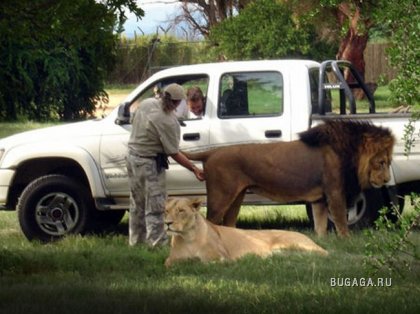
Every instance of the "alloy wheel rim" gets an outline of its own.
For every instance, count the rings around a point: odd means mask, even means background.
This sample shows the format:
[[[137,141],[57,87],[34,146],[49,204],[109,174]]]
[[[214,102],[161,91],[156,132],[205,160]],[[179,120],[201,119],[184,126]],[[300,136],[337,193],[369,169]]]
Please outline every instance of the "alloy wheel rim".
[[[53,236],[61,236],[71,231],[75,226],[79,220],[80,214],[80,210],[76,201],[69,194],[61,192],[54,192],[46,195],[40,199],[36,206],[35,212],[36,221],[41,230],[47,234]]]

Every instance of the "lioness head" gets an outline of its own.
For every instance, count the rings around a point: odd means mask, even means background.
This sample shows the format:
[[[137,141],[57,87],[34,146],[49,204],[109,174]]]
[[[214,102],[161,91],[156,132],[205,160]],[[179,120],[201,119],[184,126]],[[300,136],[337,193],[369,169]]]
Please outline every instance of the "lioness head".
[[[387,136],[379,139],[375,138],[366,138],[363,146],[363,151],[360,155],[358,171],[359,182],[362,189],[373,187],[374,188],[380,188],[389,181],[391,177],[390,170],[390,166],[392,159],[392,153],[395,140],[393,136]]]
[[[201,205],[201,200],[199,199],[174,198],[168,200],[166,204],[165,215],[164,221],[166,230],[168,235],[181,235],[186,233],[190,230],[193,229],[196,224],[196,218],[199,214],[199,210]]]

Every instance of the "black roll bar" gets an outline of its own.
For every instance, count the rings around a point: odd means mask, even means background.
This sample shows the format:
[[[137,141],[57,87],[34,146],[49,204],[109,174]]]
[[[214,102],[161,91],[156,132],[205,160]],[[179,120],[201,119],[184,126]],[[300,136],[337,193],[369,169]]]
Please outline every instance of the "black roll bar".
[[[325,115],[326,109],[326,91],[328,90],[339,89],[340,95],[340,114],[346,114],[346,98],[348,99],[349,103],[350,114],[356,114],[356,103],[351,89],[361,88],[365,94],[369,102],[369,113],[375,113],[375,102],[373,96],[364,81],[360,74],[349,61],[343,60],[327,60],[321,63],[319,73],[318,99],[319,109],[319,114]],[[343,73],[346,68],[348,68],[356,82],[350,84],[346,82]],[[327,79],[327,72],[333,72],[339,83],[330,83]]]

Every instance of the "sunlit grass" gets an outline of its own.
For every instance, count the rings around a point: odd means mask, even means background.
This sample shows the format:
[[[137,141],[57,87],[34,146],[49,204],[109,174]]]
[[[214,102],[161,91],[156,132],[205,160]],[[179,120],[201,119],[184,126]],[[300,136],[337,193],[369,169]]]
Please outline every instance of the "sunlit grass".
[[[289,228],[305,228],[310,227],[308,218],[306,213],[306,209],[304,205],[295,205],[273,206],[264,206],[242,206],[238,219],[238,226],[244,228],[270,229]]]
[[[375,111],[380,113],[385,112],[389,112],[396,106],[389,101],[390,93],[388,86],[378,86],[378,87],[374,94],[375,104]],[[369,103],[367,99],[361,100],[356,100],[356,107],[357,113],[369,113]],[[339,99],[339,90],[331,90],[332,102],[332,106],[333,112],[339,112],[339,106],[340,102]],[[346,99],[347,112],[349,112],[349,101]]]
[[[0,138],[3,138],[10,135],[39,128],[51,126],[57,124],[52,122],[48,123],[34,122],[28,121],[30,122],[4,122],[0,123]]]
[[[45,245],[26,241],[17,228],[16,214],[12,212],[0,212],[1,229],[0,260],[0,312],[9,313],[114,313],[184,313],[189,312],[210,313],[294,313],[298,312],[325,313],[347,312],[350,307],[353,312],[378,313],[391,313],[402,308],[407,312],[415,312],[418,302],[420,272],[415,272],[405,279],[392,277],[392,287],[330,287],[330,279],[338,277],[365,278],[369,276],[368,269],[363,265],[364,245],[368,238],[362,233],[356,233],[349,239],[343,240],[332,234],[323,239],[317,239],[309,229],[304,232],[331,253],[328,257],[296,252],[288,252],[265,259],[249,256],[235,262],[202,264],[196,261],[187,261],[167,270],[163,264],[169,252],[168,247],[152,250],[142,247],[128,247],[126,232],[102,236],[71,236],[61,241]],[[272,215],[268,208],[261,211],[261,207],[243,209],[243,216],[247,217],[254,211],[259,211],[257,216]],[[393,275],[381,272],[377,276],[388,277]],[[126,218],[120,228],[127,228]],[[394,300],[387,304],[382,300]]]

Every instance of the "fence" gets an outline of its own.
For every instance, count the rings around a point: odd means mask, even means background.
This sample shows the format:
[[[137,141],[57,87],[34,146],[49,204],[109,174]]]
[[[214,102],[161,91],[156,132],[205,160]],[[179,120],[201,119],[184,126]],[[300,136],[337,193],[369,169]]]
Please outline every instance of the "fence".
[[[108,83],[115,84],[137,84],[144,80],[159,69],[171,66],[212,61],[208,54],[208,48],[204,42],[153,42],[138,44],[127,43],[121,45],[117,52],[117,63],[115,68],[108,78]],[[388,82],[396,76],[397,71],[389,65],[386,53],[386,49],[390,44],[378,43],[369,43],[366,48],[364,54],[366,67],[365,78],[365,82],[377,82],[381,79]]]
[[[373,82],[377,83],[380,78],[384,80],[386,83],[396,77],[397,71],[396,69],[390,66],[386,52],[386,50],[390,45],[386,43],[369,43],[366,48],[364,52],[365,64],[366,64],[365,71],[365,82]]]

